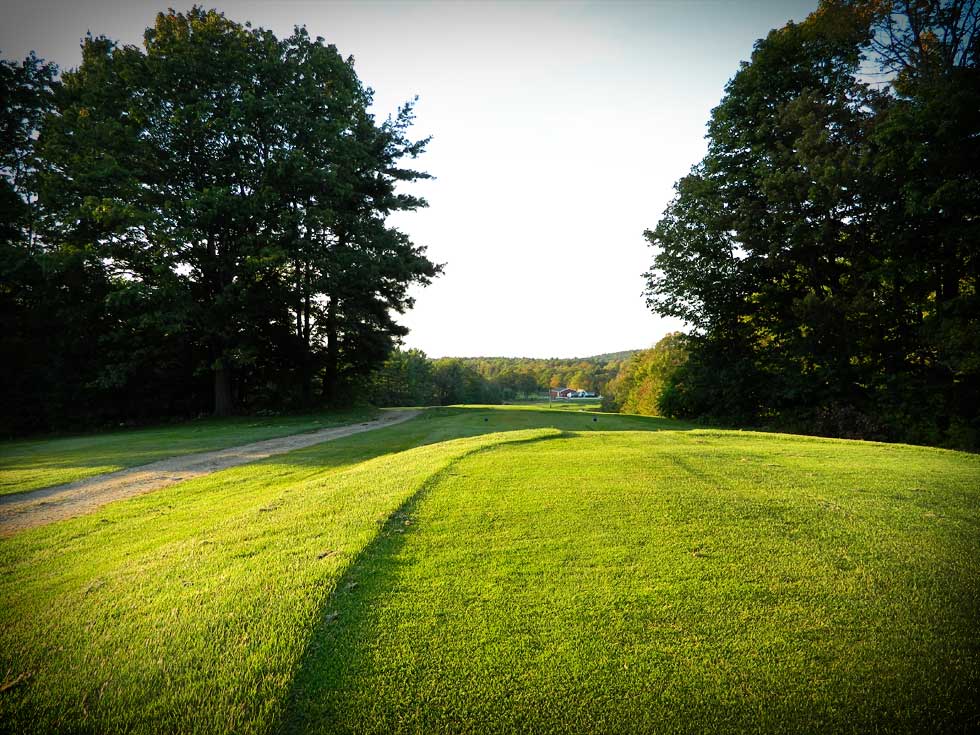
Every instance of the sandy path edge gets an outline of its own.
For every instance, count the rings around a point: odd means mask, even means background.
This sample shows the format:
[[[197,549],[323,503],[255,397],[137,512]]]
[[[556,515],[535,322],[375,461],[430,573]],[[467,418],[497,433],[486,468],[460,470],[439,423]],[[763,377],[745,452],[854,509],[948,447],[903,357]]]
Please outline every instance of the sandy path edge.
[[[9,536],[19,531],[91,512],[107,503],[154,491],[182,481],[210,474],[217,471],[332,440],[404,422],[421,413],[417,408],[383,412],[379,418],[357,424],[327,428],[312,432],[279,437],[225,449],[179,456],[80,480],[70,483],[12,495],[0,496],[0,537]]]

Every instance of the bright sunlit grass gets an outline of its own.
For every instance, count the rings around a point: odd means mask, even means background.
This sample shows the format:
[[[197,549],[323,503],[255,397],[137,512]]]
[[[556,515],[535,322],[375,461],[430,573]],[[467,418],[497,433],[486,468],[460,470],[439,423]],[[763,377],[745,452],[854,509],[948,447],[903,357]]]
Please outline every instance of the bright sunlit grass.
[[[297,679],[293,723],[315,723],[315,732],[549,732],[890,731],[911,732],[967,726],[977,685],[978,536],[978,458],[926,450],[724,432],[576,435],[519,445],[505,445],[456,461],[364,554],[344,582],[358,587],[337,597],[330,609],[340,617],[322,622]],[[389,532],[406,523],[404,536]]]
[[[694,429],[659,419],[509,407],[439,409],[404,424],[294,452],[105,507],[93,515],[29,531],[0,542],[0,721],[14,730],[411,732],[890,731],[955,730],[975,728],[980,655],[975,623],[980,605],[980,456],[932,449],[754,433]]]
[[[370,408],[317,414],[270,417],[236,417],[225,419],[208,419],[188,423],[58,438],[0,442],[0,495],[28,491],[69,482],[178,455],[215,450],[367,419],[377,413]]]

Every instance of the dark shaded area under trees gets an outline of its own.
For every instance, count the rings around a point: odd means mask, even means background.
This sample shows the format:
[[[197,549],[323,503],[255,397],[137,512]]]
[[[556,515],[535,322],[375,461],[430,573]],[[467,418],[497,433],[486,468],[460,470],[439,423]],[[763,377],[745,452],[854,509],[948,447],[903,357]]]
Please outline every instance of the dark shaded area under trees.
[[[676,196],[654,230],[645,233],[656,254],[648,278],[647,299],[655,313],[683,318],[692,328],[686,343],[690,358],[669,376],[657,407],[667,415],[836,436],[905,441],[976,449],[980,444],[980,296],[977,292],[980,190],[980,9],[974,0],[897,0],[889,4],[864,0],[825,0],[805,22],[772,31],[729,83],[709,122],[709,154],[676,184]]]
[[[2,161],[0,183],[0,329],[4,359],[0,395],[0,432],[7,434],[164,417],[348,402],[354,386],[386,359],[405,331],[392,317],[410,307],[409,285],[426,284],[442,270],[401,232],[386,223],[387,214],[427,206],[397,185],[429,177],[405,164],[423,151],[428,140],[411,141],[412,103],[380,125],[369,112],[372,95],[337,49],[299,29],[285,40],[195,6],[189,13],[161,12],[139,48],[92,36],[84,40],[82,65],[58,78],[57,70],[33,56],[20,63],[0,62]]]

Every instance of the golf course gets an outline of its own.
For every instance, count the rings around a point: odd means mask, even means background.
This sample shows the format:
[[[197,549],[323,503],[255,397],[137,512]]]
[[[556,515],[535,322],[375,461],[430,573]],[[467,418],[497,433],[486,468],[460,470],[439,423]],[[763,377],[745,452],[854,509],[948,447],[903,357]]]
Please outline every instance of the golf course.
[[[120,0],[41,0],[9,4],[0,36],[0,735],[980,735],[980,0],[318,0],[168,7]]]
[[[980,455],[934,448],[700,427],[666,419],[550,407],[542,404],[429,408],[404,421],[218,471],[105,505],[76,517],[21,530],[0,540],[0,730],[21,732],[432,732],[968,732],[980,728],[980,636]],[[5,495],[17,495],[125,465],[115,457],[133,440],[145,461],[369,419],[368,411],[290,419],[219,419],[143,430],[0,444],[0,477]]]

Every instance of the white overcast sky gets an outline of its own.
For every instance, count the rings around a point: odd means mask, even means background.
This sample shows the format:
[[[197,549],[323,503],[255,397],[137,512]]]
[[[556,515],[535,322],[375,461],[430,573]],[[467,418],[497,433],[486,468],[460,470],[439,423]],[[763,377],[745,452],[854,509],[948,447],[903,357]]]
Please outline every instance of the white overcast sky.
[[[429,209],[397,217],[397,224],[447,270],[431,287],[416,290],[417,306],[401,320],[412,330],[405,343],[433,355],[571,357],[649,346],[680,324],[659,319],[644,306],[642,276],[653,256],[641,233],[655,225],[671,196],[673,183],[705,154],[705,123],[740,61],[749,58],[754,41],[790,19],[803,20],[818,0],[651,0],[644,2],[359,2],[230,0],[213,5],[231,18],[272,29],[282,37],[301,24],[355,58],[359,77],[376,90],[376,111],[382,119],[400,103],[418,94],[416,137],[435,136],[420,165],[438,178],[416,187],[430,202]],[[1,1],[0,51],[5,59],[21,58],[31,50],[67,69],[80,63],[79,40],[87,31],[136,44],[158,11],[178,2],[91,0]]]

